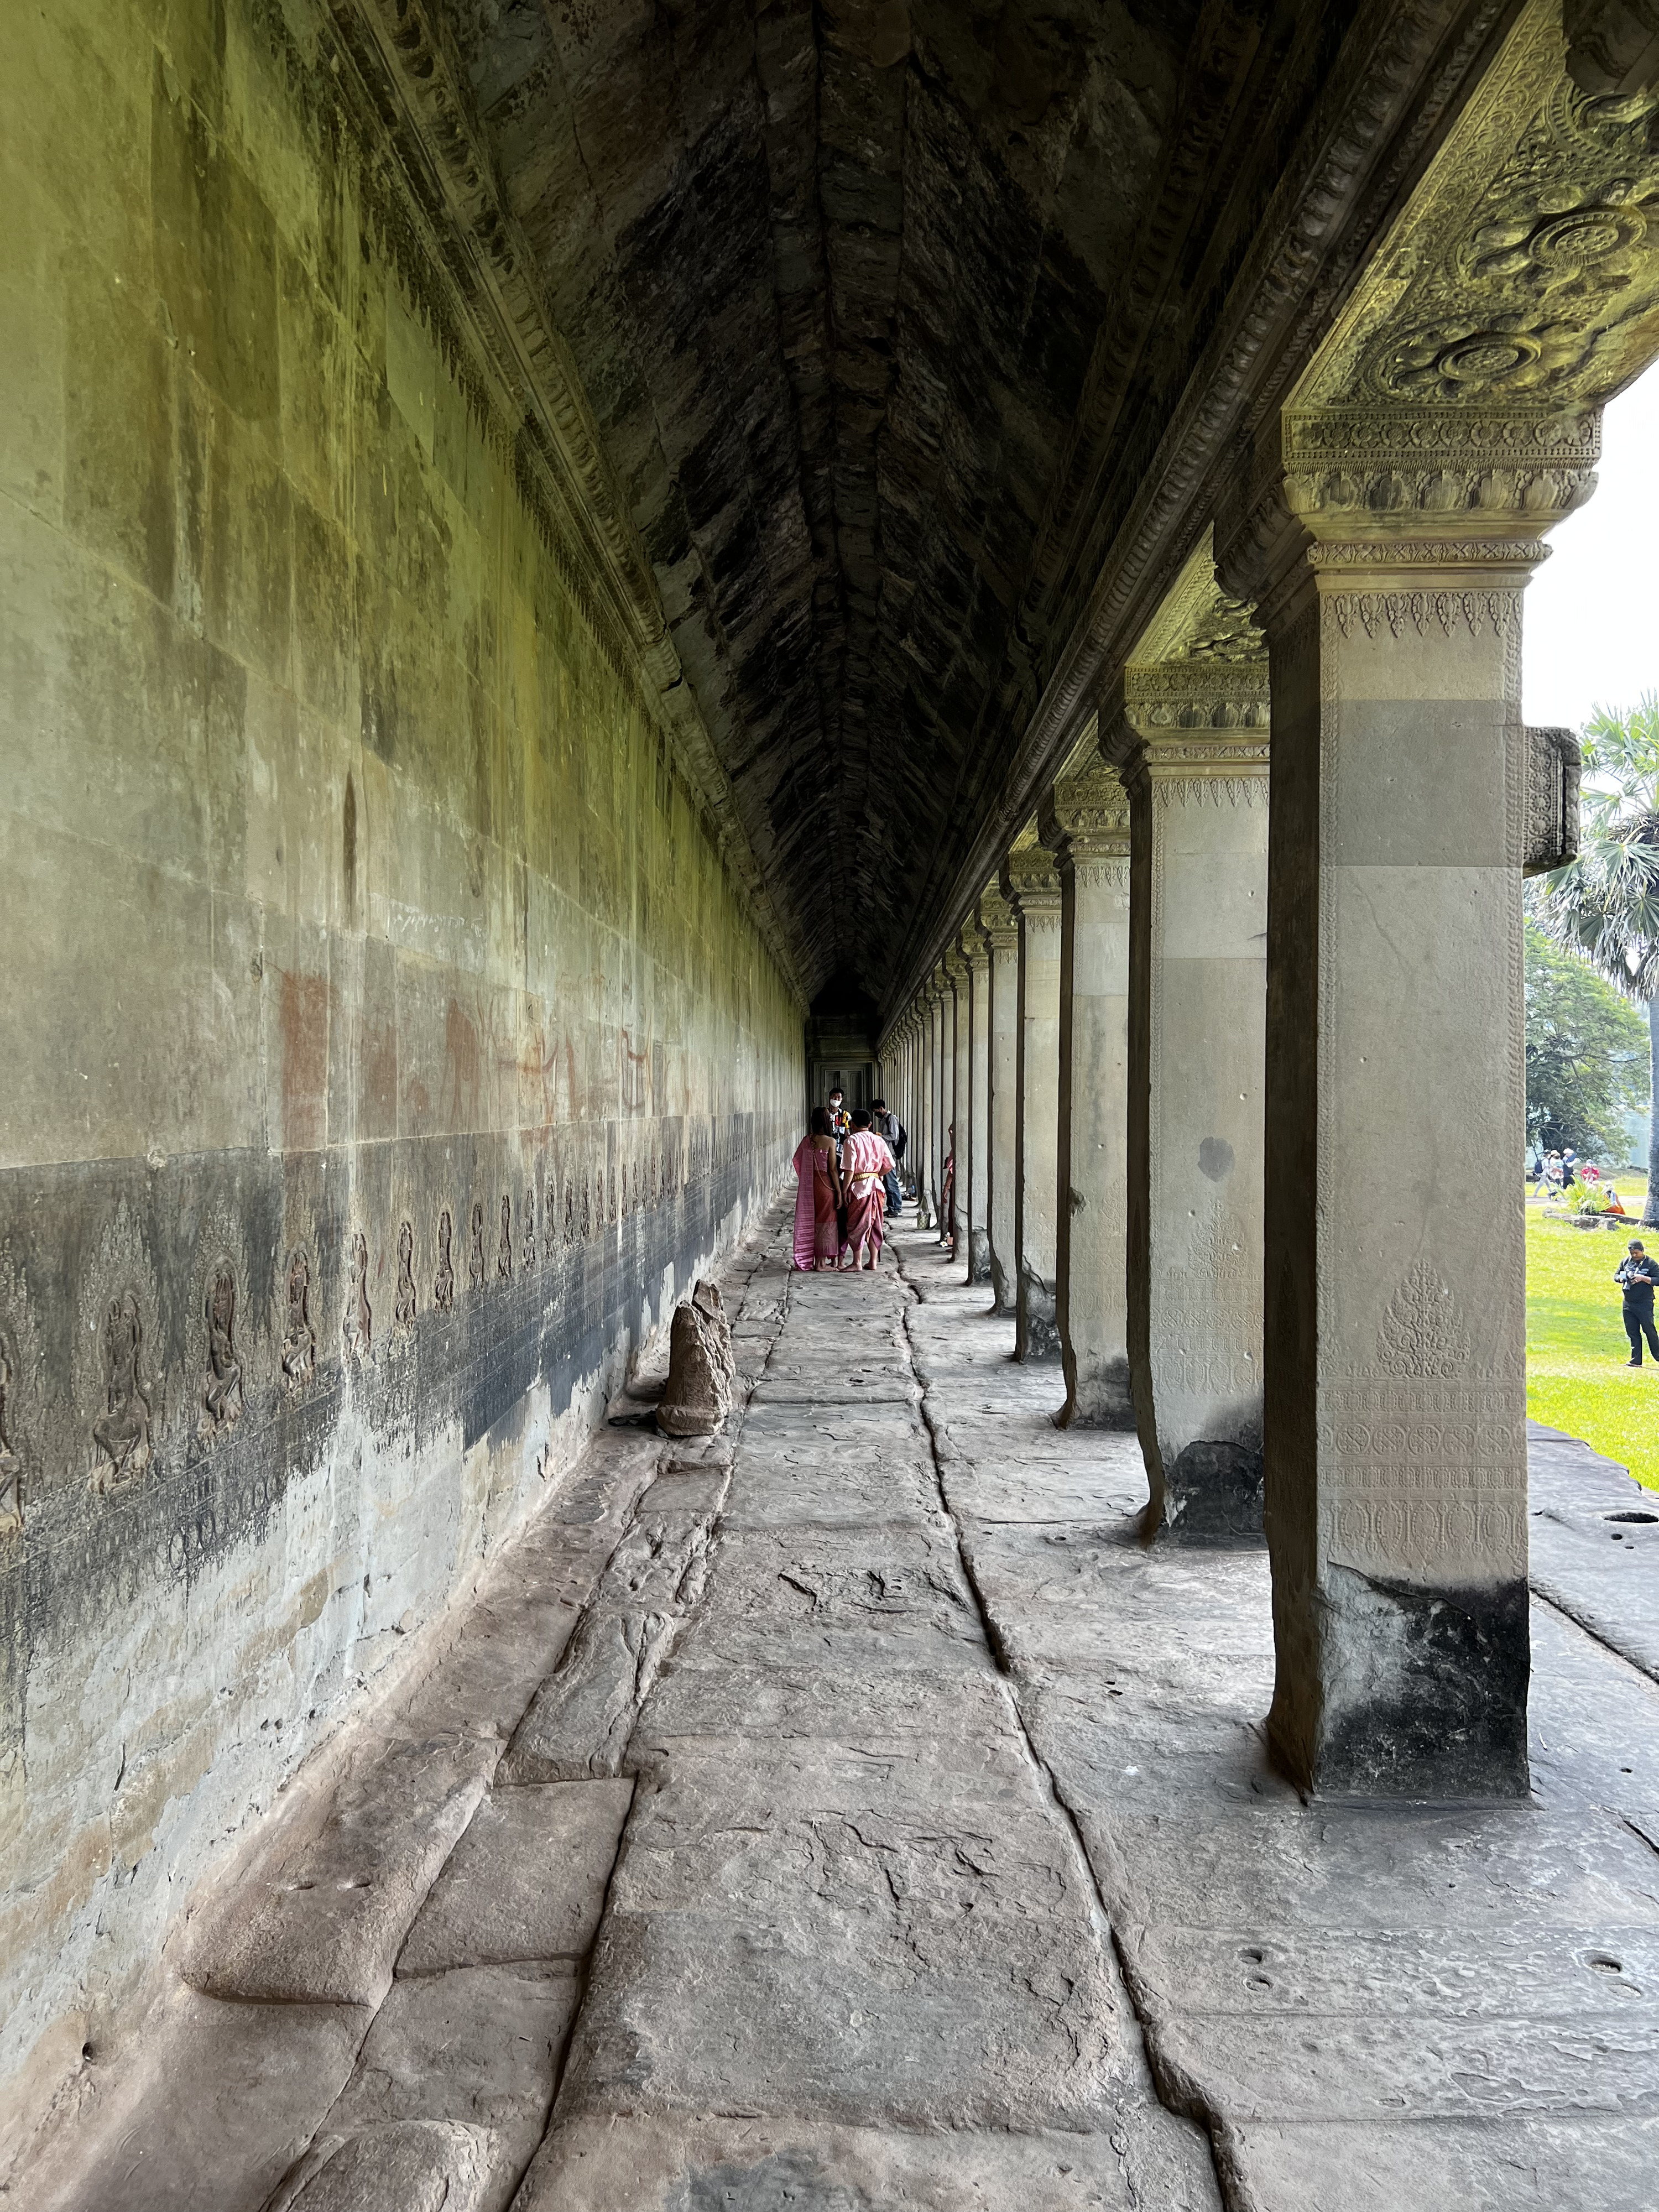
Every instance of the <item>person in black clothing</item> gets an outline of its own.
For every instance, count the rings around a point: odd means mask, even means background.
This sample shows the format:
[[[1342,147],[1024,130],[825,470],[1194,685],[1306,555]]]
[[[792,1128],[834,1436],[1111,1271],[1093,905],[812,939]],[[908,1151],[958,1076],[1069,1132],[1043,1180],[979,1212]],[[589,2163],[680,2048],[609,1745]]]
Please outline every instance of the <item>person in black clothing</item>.
[[[884,1099],[876,1099],[872,1107],[872,1125],[876,1133],[884,1138],[893,1153],[896,1163],[902,1161],[907,1141],[907,1133],[897,1115],[889,1110]],[[902,1192],[899,1176],[896,1170],[884,1177],[886,1218],[895,1220],[902,1207]]]
[[[1644,1335],[1656,1361],[1659,1363],[1659,1340],[1655,1328],[1655,1289],[1659,1284],[1659,1263],[1647,1255],[1641,1240],[1632,1241],[1626,1259],[1621,1262],[1613,1277],[1623,1291],[1623,1319],[1631,1346],[1630,1366],[1639,1367],[1643,1364],[1642,1345]]]

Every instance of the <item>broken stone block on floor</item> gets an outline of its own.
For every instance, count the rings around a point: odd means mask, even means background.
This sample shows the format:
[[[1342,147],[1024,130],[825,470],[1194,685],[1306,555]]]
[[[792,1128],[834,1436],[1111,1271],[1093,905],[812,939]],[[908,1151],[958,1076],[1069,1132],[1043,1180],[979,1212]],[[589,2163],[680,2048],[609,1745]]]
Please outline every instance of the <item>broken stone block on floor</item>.
[[[657,1413],[658,1426],[670,1436],[686,1437],[712,1433],[721,1426],[730,1413],[735,1370],[730,1325],[724,1312],[716,1285],[699,1280],[692,1297],[677,1308],[672,1326],[669,1376]]]

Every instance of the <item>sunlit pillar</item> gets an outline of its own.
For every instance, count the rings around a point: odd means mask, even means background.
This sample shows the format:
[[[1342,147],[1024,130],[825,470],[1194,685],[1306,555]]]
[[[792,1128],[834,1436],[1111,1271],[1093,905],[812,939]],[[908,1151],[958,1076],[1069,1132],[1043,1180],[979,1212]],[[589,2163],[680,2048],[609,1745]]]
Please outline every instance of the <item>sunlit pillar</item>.
[[[1595,413],[1461,413],[1449,407],[1309,408],[1287,415],[1217,538],[1223,582],[1255,604],[1270,651],[1273,710],[1267,991],[1265,1230],[1265,1478],[1278,1662],[1269,1735],[1291,1774],[1322,1793],[1425,1797],[1526,1792],[1528,1640],[1523,1220],[1517,1173],[1525,1133],[1521,891],[1529,809],[1528,743],[1519,699],[1522,588],[1543,550],[1535,535],[1582,495],[1595,450]]]
[[[1034,842],[1012,847],[1000,872],[1001,893],[1018,919],[1015,1161],[1016,1358],[1028,1361],[1058,1359],[1060,1347],[1056,1324],[1056,1198],[1059,1033],[1060,886],[1050,854]]]
[[[1040,835],[1054,858],[1060,886],[1055,1222],[1055,1319],[1066,1387],[1060,1425],[1125,1427],[1134,1425],[1127,1351],[1125,1242],[1129,887],[1127,800],[1115,773],[1098,761],[1056,783],[1039,811]]]
[[[988,1261],[997,1312],[1013,1313],[1016,1304],[1016,1136],[1018,1113],[1018,918],[997,887],[990,887],[981,898],[978,913],[988,950]]]

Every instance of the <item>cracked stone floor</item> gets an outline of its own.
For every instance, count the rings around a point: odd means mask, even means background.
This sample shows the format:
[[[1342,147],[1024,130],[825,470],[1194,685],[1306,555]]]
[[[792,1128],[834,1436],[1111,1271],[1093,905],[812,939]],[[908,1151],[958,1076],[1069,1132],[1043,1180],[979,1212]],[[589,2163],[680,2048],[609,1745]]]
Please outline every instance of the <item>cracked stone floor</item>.
[[[724,1436],[687,1446],[632,1425],[605,1430],[534,1528],[499,1560],[448,1654],[420,1689],[355,1724],[170,1944],[156,2008],[130,2051],[88,2074],[80,2111],[34,2183],[39,2212],[876,2212],[1146,2208],[1146,2212],[1651,2211],[1659,2190],[1659,1530],[1629,1479],[1568,1439],[1534,1433],[1534,1797],[1506,1809],[1306,1806],[1265,1765],[1258,1727],[1272,1679],[1266,1553],[1138,1547],[1127,1520],[1145,1492],[1133,1438],[1054,1431],[1057,1371],[1013,1364],[1011,1332],[922,1235],[901,1233],[879,1277],[791,1277],[781,1209],[725,1274],[744,1396]]]

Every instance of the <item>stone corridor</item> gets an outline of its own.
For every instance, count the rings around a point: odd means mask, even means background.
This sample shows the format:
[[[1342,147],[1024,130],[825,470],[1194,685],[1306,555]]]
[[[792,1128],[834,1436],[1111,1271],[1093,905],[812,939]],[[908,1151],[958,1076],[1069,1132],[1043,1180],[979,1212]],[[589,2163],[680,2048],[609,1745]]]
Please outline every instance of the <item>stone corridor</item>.
[[[1659,1948],[1659,1715],[1650,1534],[1625,1480],[1565,1442],[1536,1443],[1534,1796],[1516,1808],[1310,1808],[1266,1766],[1259,1724],[1273,1686],[1267,1553],[1136,1542],[1144,1481],[1133,1438],[1053,1427],[1055,1370],[1013,1364],[1011,1331],[921,1232],[901,1233],[878,1279],[791,1275],[786,1224],[774,1208],[726,1269],[741,1401],[725,1435],[685,1445],[656,1435],[641,1379],[542,1513],[501,1558],[434,1673],[322,1753],[215,1893],[176,1932],[155,2009],[130,2050],[83,2069],[74,2125],[9,2201],[52,2212],[872,2212],[1136,2208],[1136,2212],[1646,2211],[1659,2145],[1654,2033]]]

